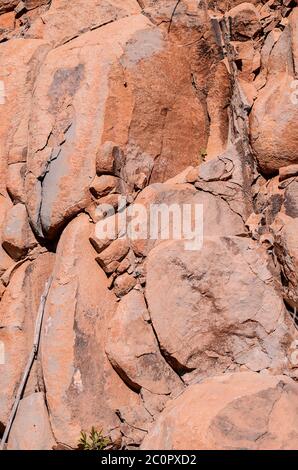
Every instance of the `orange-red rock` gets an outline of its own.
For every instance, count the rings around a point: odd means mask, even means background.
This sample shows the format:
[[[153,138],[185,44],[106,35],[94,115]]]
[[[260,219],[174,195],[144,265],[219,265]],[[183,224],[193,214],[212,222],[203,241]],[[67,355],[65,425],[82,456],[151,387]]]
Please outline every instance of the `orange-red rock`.
[[[134,449],[140,446],[163,449],[282,448],[297,447],[297,390],[290,378],[298,379],[296,318],[298,277],[297,234],[298,207],[297,134],[298,9],[293,1],[189,0],[2,0],[0,6],[0,434],[6,424],[32,343],[35,318],[46,281],[54,275],[45,306],[40,348],[29,375],[7,445],[9,449],[77,448],[81,430],[89,433],[93,425],[110,438],[114,449]],[[163,225],[158,226],[158,212],[163,211]],[[196,235],[196,244],[187,237]]]
[[[130,386],[136,390],[143,388],[157,395],[168,395],[172,392],[179,391],[182,387],[182,383],[161,355],[152,327],[147,321],[148,315],[144,298],[142,294],[138,291],[133,290],[121,300],[115,313],[109,323],[108,338],[106,349],[109,358],[113,366]]]
[[[240,373],[236,374],[228,374],[212,378],[190,387],[181,395],[167,406],[145,439],[142,445],[142,450],[238,450],[242,449],[253,450],[289,450],[298,448],[298,430],[297,426],[298,408],[298,387],[296,383],[284,376],[271,376],[252,373]]]
[[[34,237],[29,225],[26,208],[23,204],[16,204],[7,211],[5,223],[3,225],[2,246],[9,255],[15,260],[17,260],[25,256],[30,249],[31,249],[38,244]]]
[[[255,102],[250,115],[250,122],[251,142],[261,169],[265,173],[269,175],[274,173],[281,167],[297,163],[297,154],[298,138],[296,130],[298,123],[298,116],[297,95],[295,87],[295,75],[297,72],[297,64],[293,62],[292,49],[296,52],[298,41],[297,28],[294,26],[297,22],[298,9],[296,8],[292,13],[290,23],[285,29],[278,39],[271,52],[268,62],[268,72],[266,85],[260,92]]]
[[[183,242],[175,241],[161,243],[150,252],[146,264],[147,277],[146,290],[146,298],[153,326],[160,345],[168,360],[177,372],[197,370],[192,376],[201,377],[222,373],[228,369],[233,370],[245,365],[247,369],[254,371],[266,370],[281,372],[290,368],[289,355],[290,339],[284,305],[278,290],[274,288],[274,277],[270,270],[270,261],[264,250],[245,238],[233,237],[205,237],[203,248],[195,253],[186,250]]]
[[[50,425],[47,407],[46,408],[44,393],[38,392],[27,396],[21,400],[18,409],[9,437],[7,449],[10,450],[50,450],[56,444],[52,432]]]
[[[33,335],[36,317],[40,303],[40,299],[52,270],[54,254],[46,253],[39,256],[35,261],[31,262],[27,261],[16,269],[11,278],[9,284],[2,297],[0,305],[0,340],[4,343],[5,357],[5,364],[1,365],[0,384],[0,422],[6,424],[8,416],[11,410],[16,392],[28,358],[33,346]],[[31,380],[38,384],[36,376]]]

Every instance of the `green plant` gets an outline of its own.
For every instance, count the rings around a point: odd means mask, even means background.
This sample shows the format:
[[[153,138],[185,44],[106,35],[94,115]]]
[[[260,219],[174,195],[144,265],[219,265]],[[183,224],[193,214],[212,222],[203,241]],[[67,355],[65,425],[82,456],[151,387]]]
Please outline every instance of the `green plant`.
[[[201,148],[200,151],[200,157],[203,162],[205,162],[207,155],[207,150],[205,148]]]
[[[103,431],[102,430],[98,431],[93,427],[92,428],[88,436],[86,432],[82,431],[81,432],[81,436],[80,438],[78,447],[82,450],[103,450],[111,444],[110,439],[102,435]]]

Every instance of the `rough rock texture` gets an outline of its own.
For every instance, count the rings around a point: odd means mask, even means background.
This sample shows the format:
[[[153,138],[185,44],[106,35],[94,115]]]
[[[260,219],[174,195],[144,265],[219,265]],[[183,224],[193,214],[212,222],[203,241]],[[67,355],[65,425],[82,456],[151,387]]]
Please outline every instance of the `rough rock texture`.
[[[45,253],[39,255],[33,262],[27,261],[17,267],[10,277],[10,279],[5,280],[8,284],[1,300],[0,309],[0,340],[4,343],[5,349],[5,364],[1,366],[0,413],[0,422],[5,423],[13,402],[14,395],[21,377],[23,373],[27,358],[32,348],[32,337],[34,329],[35,320],[44,286],[51,272],[53,265],[54,255],[49,253]],[[38,365],[34,368],[32,382],[36,382],[33,386],[38,388],[42,387],[42,376],[40,376],[40,368]]]
[[[138,291],[133,290],[121,301],[110,323],[109,332],[109,338],[106,349],[109,358],[114,368],[119,372],[132,388],[139,390],[143,388],[158,395],[169,395],[173,390],[181,388],[182,383],[160,354],[159,347],[152,328],[148,321],[148,313],[143,295]]]
[[[285,310],[282,300],[273,286],[273,277],[268,266],[269,260],[263,250],[244,238],[231,237],[211,238],[205,237],[203,249],[195,257],[191,251],[186,251],[182,242],[168,242],[161,244],[149,253],[146,266],[147,274],[146,297],[151,318],[161,348],[174,369],[181,373],[195,370],[196,378],[238,368],[242,366],[254,371],[268,370],[281,372],[287,366],[286,362],[287,354],[284,348],[289,348],[292,339],[284,325]]]
[[[46,450],[53,447],[55,443],[54,437],[50,426],[48,413],[44,399],[44,393],[38,392],[25,397],[21,401],[8,442],[7,450]]]
[[[45,385],[52,427],[55,437],[59,443],[71,446],[75,443],[81,429],[89,429],[93,426],[102,427],[109,431],[120,426],[120,422],[114,411],[130,404],[134,407],[135,397],[122,385],[104,353],[106,333],[106,328],[114,308],[114,296],[107,288],[107,278],[94,259],[94,252],[88,240],[89,229],[88,216],[81,215],[69,225],[64,232],[58,245],[57,258],[53,272],[53,279],[46,306],[41,352]]]
[[[150,22],[140,15],[120,20],[121,27],[118,23],[108,24],[106,28],[86,33],[73,41],[55,49],[48,54],[46,63],[38,77],[33,98],[33,111],[30,119],[28,161],[28,175],[26,179],[27,205],[32,224],[39,235],[53,237],[66,221],[88,205],[91,199],[89,187],[95,175],[96,154],[100,146],[105,116],[105,105],[108,95],[107,83],[112,63],[120,57],[127,43],[138,32],[151,30]],[[153,31],[152,35],[160,34]],[[78,56],[77,50],[82,50]]]
[[[298,139],[296,130],[298,123],[298,114],[297,99],[295,93],[295,81],[298,71],[297,51],[298,45],[298,32],[297,28],[298,12],[296,8],[289,17],[288,23],[275,44],[271,45],[270,55],[268,59],[266,80],[265,85],[260,91],[254,104],[250,116],[252,145],[257,157],[261,170],[267,174],[271,174],[283,166],[297,163],[297,153]]]
[[[8,210],[5,222],[3,227],[2,246],[13,259],[17,260],[21,258],[31,249],[37,244],[30,228],[27,215],[26,207],[22,204],[17,204]]]
[[[8,449],[77,449],[81,431],[90,432],[92,425],[110,439],[112,449],[156,448],[231,449],[274,449],[297,448],[298,365],[297,354],[298,262],[297,242],[298,198],[298,9],[294,0],[210,0],[201,3],[196,0],[2,0],[0,6],[0,439],[6,425],[32,345],[38,307],[43,311],[41,340],[6,444]],[[49,281],[49,291],[42,305],[41,297]]]
[[[256,450],[261,449],[268,450],[277,448],[284,450],[297,449],[298,443],[297,421],[298,411],[298,404],[297,400],[298,386],[295,382],[283,376],[272,376],[250,373],[226,374],[206,380],[202,383],[190,386],[186,392],[168,405],[142,444],[142,449],[162,449],[171,450],[176,449],[223,450]],[[283,420],[286,412],[289,419]]]

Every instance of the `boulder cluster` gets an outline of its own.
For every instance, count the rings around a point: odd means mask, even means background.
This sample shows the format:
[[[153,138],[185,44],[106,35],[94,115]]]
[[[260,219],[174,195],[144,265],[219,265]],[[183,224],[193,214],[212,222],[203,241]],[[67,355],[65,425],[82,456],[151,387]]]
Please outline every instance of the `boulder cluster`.
[[[297,330],[298,280],[298,9],[294,0],[76,0],[0,0],[0,439],[6,427],[33,343],[35,324],[45,286],[51,282],[44,307],[40,344],[5,445],[7,449],[77,449],[81,431],[101,428],[114,449],[298,449],[298,334]],[[154,204],[183,206],[199,204],[203,207],[203,248],[187,251],[183,239],[126,238],[119,227],[119,219],[141,205],[145,209],[139,225],[144,228],[150,208]],[[110,236],[100,237],[97,227],[109,224],[116,228]]]

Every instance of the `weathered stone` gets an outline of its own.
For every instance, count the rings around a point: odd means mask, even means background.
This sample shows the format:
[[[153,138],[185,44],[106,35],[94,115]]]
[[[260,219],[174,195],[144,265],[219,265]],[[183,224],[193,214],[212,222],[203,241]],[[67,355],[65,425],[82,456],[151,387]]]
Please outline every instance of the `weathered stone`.
[[[117,239],[110,244],[109,247],[104,250],[98,255],[96,259],[100,265],[104,268],[106,266],[107,266],[114,261],[122,261],[122,260],[127,254],[130,248],[129,244],[127,239]]]
[[[296,51],[298,40],[297,31],[293,25],[297,20],[298,10],[295,8],[291,15],[291,25],[287,26],[275,44],[271,52],[268,62],[268,74],[266,84],[259,93],[257,98],[253,106],[250,116],[250,126],[251,142],[261,169],[266,175],[272,175],[282,167],[297,163],[297,154],[298,138],[296,130],[298,123],[298,109],[295,88],[295,71],[297,67],[293,61],[293,56],[292,47]]]
[[[121,191],[121,187],[119,178],[116,177],[111,175],[103,175],[98,177],[94,177],[96,178],[92,181],[90,188],[91,193],[96,197],[102,197],[112,192],[119,192]]]
[[[181,381],[172,370],[161,355],[157,342],[150,324],[146,322],[147,310],[143,295],[139,292],[133,290],[121,300],[115,313],[110,321],[106,351],[113,366],[130,387],[138,391],[142,388],[158,395],[168,395],[172,392],[181,389],[182,385]]]
[[[169,227],[169,234],[166,227],[158,226],[158,235],[157,239],[150,238],[150,222],[152,205],[165,205],[166,210],[171,209],[176,210],[176,214],[183,210],[183,205],[189,205],[193,209],[198,205],[202,205],[203,215],[203,227],[205,236],[212,235],[215,233],[223,235],[232,235],[240,233],[244,231],[244,225],[241,217],[233,212],[222,198],[204,191],[198,191],[190,184],[181,185],[164,183],[151,185],[141,192],[136,199],[136,204],[144,206],[144,212],[138,216],[137,221],[140,226],[140,235],[135,237],[131,241],[133,249],[137,255],[146,256],[154,246],[166,237],[172,240],[173,236],[173,219],[169,218],[170,222]],[[201,224],[202,220],[197,220],[195,224]],[[167,230],[163,234],[162,230]]]
[[[121,297],[127,294],[133,289],[137,282],[135,278],[131,275],[127,273],[124,273],[117,277],[115,281],[114,282],[114,290],[117,297]]]
[[[164,182],[167,184],[184,184],[190,182],[189,180],[188,182],[188,175],[189,173],[197,170],[197,167],[189,166],[188,166],[180,173],[179,173],[172,178],[171,178]]]
[[[146,14],[155,24],[162,25],[158,29],[159,35],[152,31],[137,35],[129,50],[124,53],[120,64],[114,68],[110,78],[110,95],[106,106],[105,140],[113,141],[123,149],[126,161],[123,176],[131,188],[135,183],[136,175],[143,173],[151,183],[165,181],[173,177],[190,165],[196,166],[201,160],[200,149],[206,149],[208,140],[209,126],[206,95],[210,95],[211,123],[216,119],[220,130],[220,141],[226,143],[227,137],[226,121],[219,123],[218,114],[227,115],[225,90],[220,94],[219,84],[229,82],[228,76],[224,82],[222,73],[217,70],[225,68],[223,64],[216,66],[220,61],[220,53],[216,44],[213,32],[202,8],[198,8],[196,0],[182,0],[173,16],[174,2],[154,2],[145,9]],[[136,61],[142,50],[146,55],[142,61]],[[170,20],[171,22],[170,41],[167,40]],[[154,46],[155,52],[152,56],[149,52]],[[181,44],[187,45],[187,55],[184,49]],[[123,79],[123,67],[126,71]]]
[[[13,10],[19,2],[21,0],[2,0],[0,6],[0,14],[2,14],[5,12]]]
[[[119,221],[119,217],[118,213],[113,215],[99,220],[92,229],[89,238],[90,242],[96,251],[100,253],[109,246],[112,242],[114,240],[121,236],[121,224]]]
[[[230,75],[224,62],[219,62],[219,64],[211,69],[207,85],[208,89],[207,104],[207,110],[210,122],[209,136],[206,151],[206,158],[209,159],[214,158],[221,154],[227,150],[229,133],[229,119],[228,108],[231,98],[232,89],[231,88]]]
[[[236,6],[230,10],[227,14],[231,21],[232,39],[235,40],[245,41],[249,38],[253,38],[261,29],[261,25],[258,11],[252,4],[245,2]]]
[[[48,413],[45,402],[45,398],[43,393],[39,392],[27,396],[21,400],[18,409],[9,437],[7,448],[9,450],[51,450],[56,443],[51,428]]]
[[[297,292],[298,286],[298,252],[297,241],[298,219],[289,217],[283,214],[279,214],[273,225],[275,236],[275,251],[279,260],[284,278],[286,281],[283,286],[283,291],[285,299],[289,305],[298,309],[298,296]]]
[[[293,218],[297,218],[298,216],[298,180],[294,180],[288,184],[285,190],[284,197],[284,205],[285,211],[287,215]]]
[[[122,274],[128,270],[131,265],[131,263],[128,257],[126,257],[126,258],[122,260],[117,269],[117,273]]]
[[[0,233],[0,276],[2,276],[5,271],[13,264],[12,260],[3,248],[2,245],[2,230]],[[7,212],[10,207],[10,204],[7,198],[0,195],[0,227],[3,227],[5,222]]]
[[[19,1],[14,10],[16,14],[17,15],[21,15],[19,14],[25,13],[26,9],[26,5],[25,5],[24,1],[20,0],[22,1]]]
[[[15,15],[13,12],[9,12],[0,16],[0,34],[11,31],[14,29],[15,21]]]
[[[253,41],[232,41],[231,43],[233,47],[233,52],[235,56],[235,63],[237,67],[237,72],[241,81],[241,85],[245,81],[246,83],[254,79],[254,72],[256,68],[254,63],[256,54],[256,52]],[[258,60],[260,60],[260,55],[258,55]]]
[[[259,233],[260,224],[264,215],[260,214],[252,213],[247,220],[245,224],[248,228],[254,238],[257,238]]]
[[[9,413],[13,404],[15,395],[28,358],[33,346],[33,335],[36,317],[40,303],[40,299],[51,273],[54,259],[54,255],[49,253],[40,255],[34,262],[26,262],[19,266],[12,275],[9,284],[2,297],[0,305],[0,341],[4,343],[5,357],[5,364],[1,365],[0,384],[0,422],[6,424]],[[37,370],[34,368],[31,373],[31,380],[35,386],[38,384]]]
[[[270,261],[264,250],[248,239],[236,237],[205,237],[203,248],[194,255],[185,249],[183,242],[175,241],[161,243],[149,253],[146,265],[147,276],[146,297],[151,318],[159,343],[167,359],[178,372],[196,370],[195,377],[218,374],[232,367],[244,364],[253,371],[260,371],[264,369],[280,372],[288,369],[289,365],[287,354],[291,340],[288,336],[285,309],[278,291],[274,286],[274,279],[270,269]]]
[[[76,448],[81,430],[90,431],[92,426],[103,430],[106,435],[121,424],[114,412],[122,406],[134,406],[135,402],[134,394],[124,385],[113,370],[104,352],[107,326],[112,316],[115,303],[113,294],[108,290],[108,282],[105,275],[94,259],[94,252],[89,242],[89,224],[87,216],[81,215],[69,224],[63,233],[57,249],[57,260],[54,267],[52,284],[46,305],[42,343],[42,360],[47,399],[52,428],[57,441]]]
[[[298,386],[294,381],[284,376],[273,376],[242,372],[244,373],[229,374],[209,379],[190,387],[175,400],[168,404],[144,440],[141,449],[160,450],[238,450],[242,449],[257,450],[284,450],[296,449],[298,445],[298,431],[297,427],[298,407]],[[283,419],[286,412],[288,419]]]
[[[183,183],[193,183],[197,181],[199,177],[199,172],[198,168],[192,168],[191,170],[190,168],[186,175],[186,181],[183,181]]]
[[[203,163],[199,166],[199,177],[205,181],[212,181],[221,180],[226,172],[226,166],[224,161],[219,159],[215,159],[210,161],[209,162]]]
[[[282,181],[295,176],[298,176],[298,164],[293,164],[295,165],[291,165],[284,167],[279,168],[279,180]]]
[[[29,133],[28,175],[26,179],[27,206],[31,221],[38,234],[53,239],[68,220],[90,204],[91,194],[88,190],[96,173],[96,155],[102,140],[106,141],[103,135],[103,126],[106,118],[105,105],[109,91],[106,85],[113,63],[118,61],[131,38],[139,31],[146,31],[151,25],[143,15],[136,15],[82,35],[73,41],[53,50],[48,54],[46,62],[40,71],[35,87]],[[78,56],[77,50],[82,50]],[[95,101],[94,96],[99,97]]]
[[[30,249],[37,245],[37,243],[29,226],[26,208],[23,204],[15,204],[7,213],[6,220],[3,229],[2,242],[2,246],[13,259],[17,260],[25,256]]]
[[[42,342],[42,360],[48,405],[52,427],[56,440],[75,447],[82,429],[90,430],[92,425],[104,427],[108,424],[106,418],[115,425],[117,420],[112,417],[112,412],[107,405],[102,405],[97,398],[98,392],[102,397],[104,384],[103,377],[105,366],[103,354],[102,329],[104,323],[113,310],[113,298],[107,287],[107,282],[104,274],[95,261],[92,249],[88,242],[88,220],[86,216],[80,216],[71,223],[64,232],[59,244],[57,254],[57,261],[54,266],[53,279],[46,306]]]
[[[15,163],[9,165],[7,172],[7,184],[6,189],[11,198],[15,203],[18,202],[25,203],[25,194],[24,181],[26,169],[26,163]]]
[[[111,173],[115,172],[115,174],[119,173],[124,162],[122,160],[123,158],[121,150],[115,143],[107,141],[103,144],[98,151],[96,157],[96,171],[98,175],[105,173]]]
[[[136,15],[141,12],[137,0],[107,0],[103,1],[93,0],[88,0],[88,4],[83,0],[78,0],[74,3],[67,0],[52,0],[49,10],[35,20],[26,33],[30,37],[42,38],[53,46],[57,46],[65,43],[89,30],[95,29],[130,15]]]
[[[30,104],[34,82],[39,66],[48,50],[48,46],[43,41],[28,39],[12,39],[1,44],[0,53],[1,68],[0,75],[1,96],[0,99],[1,114],[0,135],[1,158],[0,161],[0,190],[2,194],[6,191],[7,175],[7,164],[12,163],[25,162],[27,157],[28,135],[28,123],[31,104]]]

